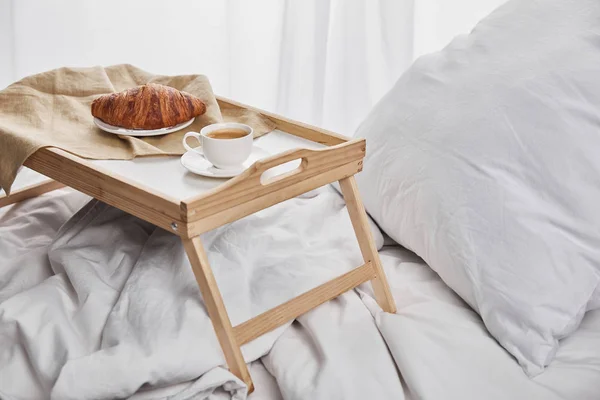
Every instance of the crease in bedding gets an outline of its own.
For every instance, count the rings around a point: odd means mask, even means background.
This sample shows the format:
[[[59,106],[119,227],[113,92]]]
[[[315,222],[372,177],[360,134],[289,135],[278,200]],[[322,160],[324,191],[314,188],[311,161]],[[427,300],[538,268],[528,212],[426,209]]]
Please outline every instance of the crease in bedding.
[[[61,231],[71,251],[63,247],[56,231],[90,198],[70,191],[58,191],[0,211],[0,254],[4,255],[0,288],[0,398],[45,399],[53,392],[54,398],[130,398],[135,400],[176,399],[246,399],[245,386],[218,364],[223,362],[194,285],[186,285],[188,272],[177,263],[178,254],[170,237],[149,226],[126,230],[133,220],[98,202],[85,208],[98,214],[81,217],[94,223],[82,230],[74,218]],[[356,292],[347,293],[298,318],[294,323],[243,348],[247,359],[258,359],[249,365],[257,387],[249,400],[316,399],[505,399],[596,400],[600,391],[600,311],[587,312],[579,329],[563,341],[554,361],[540,376],[529,380],[509,354],[488,334],[480,318],[419,257],[388,240],[380,253],[398,308],[397,315],[383,313],[372,296],[371,285],[365,284]],[[299,240],[291,231],[296,207],[322,204],[318,223],[297,227],[307,235],[299,251],[287,257],[276,254],[261,258],[270,260],[229,291],[226,303],[238,301],[232,297],[244,285],[258,286],[241,294],[252,298],[252,305],[242,309],[242,313],[257,312],[269,297],[266,289],[278,284],[277,262],[288,269],[298,266],[298,253],[304,256],[328,220],[340,229],[328,229],[326,236],[338,235],[350,224],[343,216],[343,204],[333,191],[320,190],[310,199],[297,199],[294,207],[258,217],[264,224],[276,218],[275,228],[258,240],[257,251],[264,252],[270,235]],[[244,229],[233,226],[230,233],[219,232],[208,238],[217,256],[235,263],[239,259],[226,249],[243,250]],[[107,232],[114,236],[119,232],[138,232],[124,240],[114,251],[102,250],[102,238]],[[341,249],[316,249],[334,258],[342,251],[349,266],[351,257],[357,257],[342,235],[335,242]],[[92,269],[88,266],[102,264],[101,260],[118,260],[121,268]],[[79,248],[96,249],[95,257],[72,258]],[[82,293],[86,285],[100,290],[81,298],[74,296],[75,285]],[[43,343],[47,350],[41,354],[36,342],[46,340],[51,329],[55,340]],[[32,251],[8,252],[15,241]],[[115,292],[99,279],[105,271],[106,282],[120,282]],[[219,280],[230,278],[240,267],[231,267]],[[107,385],[100,388],[92,383],[97,377]],[[36,231],[38,240],[31,242],[26,238]],[[94,272],[89,281],[76,276]],[[379,248],[385,239],[375,231]],[[280,270],[286,281],[295,276]],[[318,261],[313,255],[302,267]],[[52,265],[48,258],[48,246],[54,258]],[[37,318],[46,315],[44,327]],[[128,367],[121,371],[117,359]],[[67,321],[63,331],[56,327]],[[184,332],[192,325],[195,332]],[[174,294],[186,299],[179,302]]]
[[[443,282],[439,276],[423,261],[413,253],[400,247],[385,246],[379,253],[394,296],[397,300],[398,313],[394,315],[382,312],[374,300],[371,288],[367,285],[360,285],[360,291],[363,302],[372,313],[405,383],[408,396],[414,399],[449,399],[524,400],[538,399],[549,400],[600,400],[600,309],[586,313],[580,326],[572,335],[562,341],[553,361],[543,373],[530,379],[514,359],[488,332],[480,316]]]
[[[8,241],[0,234],[3,276],[16,276],[28,284],[16,289],[12,279],[0,288],[4,296],[0,306],[0,397],[27,399],[112,399],[117,398],[246,399],[246,389],[231,373],[219,367],[225,363],[179,237],[93,199],[70,219],[71,213],[90,199],[74,192],[60,191],[3,210],[2,229],[11,231]],[[237,324],[359,265],[362,259],[342,197],[332,188],[327,186],[304,197],[295,198],[202,236],[233,325]],[[245,360],[266,363],[262,373],[275,378],[280,391],[271,390],[277,397],[326,399],[361,399],[370,392],[384,398],[403,399],[403,391],[392,359],[371,316],[353,291],[304,315],[290,328],[289,323],[242,347]],[[45,225],[50,217],[57,220],[45,234],[46,250],[38,252],[8,252],[14,240],[28,246],[33,225]],[[315,377],[298,385],[292,373],[297,367]],[[360,362],[348,362],[347,346],[353,347]],[[303,342],[285,339],[300,329],[304,334]],[[292,362],[304,355],[314,369],[307,371],[305,363]],[[29,223],[14,228],[12,222],[32,217]],[[374,232],[379,248],[383,241],[380,232]],[[42,212],[45,205],[58,213]],[[40,215],[29,214],[38,206]]]

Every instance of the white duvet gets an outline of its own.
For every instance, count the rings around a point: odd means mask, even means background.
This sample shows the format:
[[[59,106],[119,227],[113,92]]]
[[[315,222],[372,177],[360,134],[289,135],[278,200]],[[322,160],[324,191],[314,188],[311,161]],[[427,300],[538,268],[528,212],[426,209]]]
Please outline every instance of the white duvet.
[[[246,399],[245,387],[221,365],[223,361],[214,333],[202,306],[200,295],[176,237],[95,201],[85,206],[89,198],[65,189],[0,211],[0,399],[113,399]],[[427,265],[411,253],[396,246],[386,247],[380,252],[398,307],[398,315],[383,314],[371,296],[370,284],[361,285],[360,294],[349,292],[300,317],[297,321],[243,347],[245,354],[257,388],[249,400],[312,399],[565,399],[600,399],[600,312],[588,312],[579,331],[562,343],[555,362],[544,373],[530,381],[512,357],[488,335],[479,317],[454,294]],[[204,239],[229,311],[235,324],[360,263],[360,257],[341,198],[328,187],[207,235]],[[84,209],[57,231],[82,205]]]
[[[363,300],[374,313],[381,332],[394,358],[411,397],[415,399],[449,400],[600,400],[600,311],[591,311],[586,314],[580,327],[569,338],[562,340],[555,359],[543,373],[530,379],[516,361],[487,331],[480,317],[447,286],[432,269],[411,252],[399,247],[386,247],[379,252],[398,307],[398,313],[394,315],[381,312],[371,296],[363,296]],[[370,286],[360,287],[370,295]]]
[[[0,289],[0,397],[26,399],[88,399],[139,398],[246,398],[246,387],[225,369],[221,352],[179,237],[97,201],[91,201],[57,231],[60,225],[89,199],[81,195],[64,191],[22,203],[3,214],[0,221],[0,253],[3,257]],[[343,199],[328,186],[203,235],[204,244],[234,326],[362,263]],[[322,399],[404,398],[395,366],[371,316],[353,291],[300,318],[290,330],[298,336],[279,341],[268,362],[286,397]],[[246,361],[255,360],[268,353],[286,325],[242,347]],[[301,373],[289,375],[297,367]],[[354,355],[345,354],[352,346]]]

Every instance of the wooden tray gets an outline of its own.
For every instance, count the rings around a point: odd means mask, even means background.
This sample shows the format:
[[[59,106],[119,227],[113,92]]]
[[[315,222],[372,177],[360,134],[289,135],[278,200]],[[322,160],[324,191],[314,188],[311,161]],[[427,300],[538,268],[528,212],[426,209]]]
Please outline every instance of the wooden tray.
[[[393,313],[396,309],[370,230],[366,214],[353,175],[361,171],[366,147],[365,139],[352,139],[226,99],[218,97],[220,108],[252,109],[274,122],[278,130],[326,146],[321,149],[296,148],[256,162],[241,174],[208,190],[201,190],[183,199],[175,198],[140,182],[116,173],[97,162],[84,159],[57,148],[44,148],[37,151],[25,162],[26,166],[53,180],[14,191],[10,196],[0,197],[0,207],[42,194],[66,185],[174,233],[181,237],[207,309],[231,372],[244,381],[252,392],[253,384],[239,347],[366,281],[372,281],[376,300],[384,311]],[[339,181],[365,263],[353,270],[255,317],[235,327],[232,326],[199,236],[202,233],[335,181]],[[276,176],[266,177],[266,171],[294,160],[301,160],[297,168]]]

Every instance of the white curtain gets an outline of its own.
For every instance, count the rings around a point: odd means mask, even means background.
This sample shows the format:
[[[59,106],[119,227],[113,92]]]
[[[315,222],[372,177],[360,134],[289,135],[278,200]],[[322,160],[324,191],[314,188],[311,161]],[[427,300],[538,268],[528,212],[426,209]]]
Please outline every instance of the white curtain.
[[[154,73],[171,74],[203,73],[209,77],[216,93],[349,135],[370,109],[417,56],[441,48],[456,34],[468,32],[476,22],[504,0],[178,0],[164,1],[154,0],[0,0],[0,88],[27,75],[62,66],[82,66],[130,63]]]

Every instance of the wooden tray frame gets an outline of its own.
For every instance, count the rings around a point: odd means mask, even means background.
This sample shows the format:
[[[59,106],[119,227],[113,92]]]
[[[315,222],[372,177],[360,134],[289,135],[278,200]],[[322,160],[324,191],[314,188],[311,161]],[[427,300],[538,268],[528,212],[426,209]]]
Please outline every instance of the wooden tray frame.
[[[9,196],[0,197],[0,207],[27,199],[61,187],[68,186],[174,233],[180,235],[230,371],[246,383],[251,393],[253,384],[239,347],[276,328],[327,301],[367,281],[371,281],[377,302],[385,312],[395,313],[396,307],[376,249],[354,177],[361,170],[366,147],[365,139],[353,139],[301,123],[218,96],[220,108],[250,109],[261,114],[272,121],[278,129],[293,135],[329,146],[320,150],[295,149],[256,162],[240,175],[211,190],[181,202],[117,175],[84,159],[57,148],[44,148],[37,151],[25,162],[26,166],[52,179],[14,192]],[[339,182],[365,264],[341,276],[331,280],[237,326],[232,326],[199,236],[202,233],[335,181]],[[261,175],[271,168],[301,158],[301,163],[296,169],[262,182]]]

